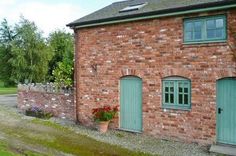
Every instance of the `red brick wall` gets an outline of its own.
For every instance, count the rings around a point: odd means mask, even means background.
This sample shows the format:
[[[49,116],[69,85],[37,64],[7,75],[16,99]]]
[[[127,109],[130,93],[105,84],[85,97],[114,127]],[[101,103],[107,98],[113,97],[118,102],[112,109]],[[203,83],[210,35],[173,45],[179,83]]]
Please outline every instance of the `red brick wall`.
[[[233,54],[229,44],[233,44],[233,39],[231,33],[228,34],[228,41],[225,43],[218,43],[187,45],[183,45],[183,18],[191,16],[203,16],[216,13],[203,13],[193,15],[163,18],[118,24],[80,29],[75,31],[77,60],[77,86],[78,117],[81,123],[89,126],[93,124],[91,110],[102,105],[115,105],[119,104],[119,80],[124,75],[136,75],[143,79],[143,125],[144,133],[150,134],[157,137],[169,137],[187,141],[203,143],[211,143],[215,141],[216,131],[216,81],[221,78],[226,77],[236,76],[235,69],[236,65],[233,59]],[[173,110],[166,110],[162,109],[162,79],[167,76],[174,76],[172,75],[182,76],[190,79],[192,86],[192,106],[191,111]],[[236,11],[221,12],[227,14],[228,22],[228,27],[232,27],[236,31]]]
[[[36,91],[30,91],[18,90],[18,108],[24,111],[25,110],[30,107],[35,106],[51,112],[57,117],[64,118],[62,119],[76,120],[75,109],[74,97],[73,94],[52,93],[51,93]]]

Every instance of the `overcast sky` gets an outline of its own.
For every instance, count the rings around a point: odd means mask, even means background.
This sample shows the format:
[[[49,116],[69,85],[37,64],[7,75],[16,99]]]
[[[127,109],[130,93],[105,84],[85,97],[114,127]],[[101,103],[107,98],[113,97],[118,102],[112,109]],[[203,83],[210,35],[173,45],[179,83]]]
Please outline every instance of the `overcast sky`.
[[[56,29],[61,29],[66,28],[67,32],[69,30],[65,25],[73,21],[90,13],[106,6],[112,3],[118,1],[122,0],[0,0],[0,20],[2,21],[3,18],[6,18],[10,24],[18,23],[20,15],[23,15],[25,18],[35,22],[39,29],[43,31],[45,36],[46,36],[52,31]]]

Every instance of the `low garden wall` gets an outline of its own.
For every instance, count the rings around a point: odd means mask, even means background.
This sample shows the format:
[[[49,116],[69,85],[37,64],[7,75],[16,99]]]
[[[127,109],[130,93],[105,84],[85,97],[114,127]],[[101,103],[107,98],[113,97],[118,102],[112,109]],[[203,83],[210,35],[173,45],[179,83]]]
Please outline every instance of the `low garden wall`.
[[[29,108],[33,107],[37,107],[49,112],[53,113],[54,116],[59,117],[65,119],[74,120],[75,122],[76,118],[76,108],[74,98],[74,94],[73,90],[69,89],[61,88],[57,88],[53,83],[49,83],[47,84],[19,84],[18,87],[18,108],[23,111],[27,110]]]

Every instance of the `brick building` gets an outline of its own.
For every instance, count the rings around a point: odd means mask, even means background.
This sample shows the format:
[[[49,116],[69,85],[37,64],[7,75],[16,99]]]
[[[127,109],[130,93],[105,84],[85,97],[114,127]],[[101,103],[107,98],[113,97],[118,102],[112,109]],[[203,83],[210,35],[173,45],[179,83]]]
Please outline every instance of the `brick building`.
[[[236,62],[234,57],[236,46],[234,36],[236,32],[236,0],[129,0],[114,3],[89,15],[68,24],[75,31],[76,57],[76,81],[77,119],[83,124],[89,126],[93,125],[92,109],[104,105],[120,105],[119,117],[114,125],[120,129],[135,132],[140,132],[163,138],[170,138],[193,142],[208,144],[217,142],[236,145]]]

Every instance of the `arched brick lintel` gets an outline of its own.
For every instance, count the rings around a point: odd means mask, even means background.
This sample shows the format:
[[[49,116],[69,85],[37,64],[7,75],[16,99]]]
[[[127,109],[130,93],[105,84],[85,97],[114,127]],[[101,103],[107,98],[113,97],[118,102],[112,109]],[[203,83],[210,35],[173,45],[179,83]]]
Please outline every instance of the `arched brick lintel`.
[[[137,69],[127,68],[123,68],[125,69],[121,69],[120,76],[120,77],[129,76],[137,76],[141,78],[141,74],[140,76],[137,71],[135,70]]]
[[[229,77],[236,77],[236,73],[235,69],[231,68],[231,69],[219,71],[220,72],[216,73],[216,77],[215,75],[216,79],[217,80],[218,80]]]
[[[168,70],[164,70],[161,72],[159,72],[160,77],[161,79],[171,76],[177,76],[184,77],[190,79],[191,79],[192,74],[191,73],[190,71],[182,69],[170,69]]]

